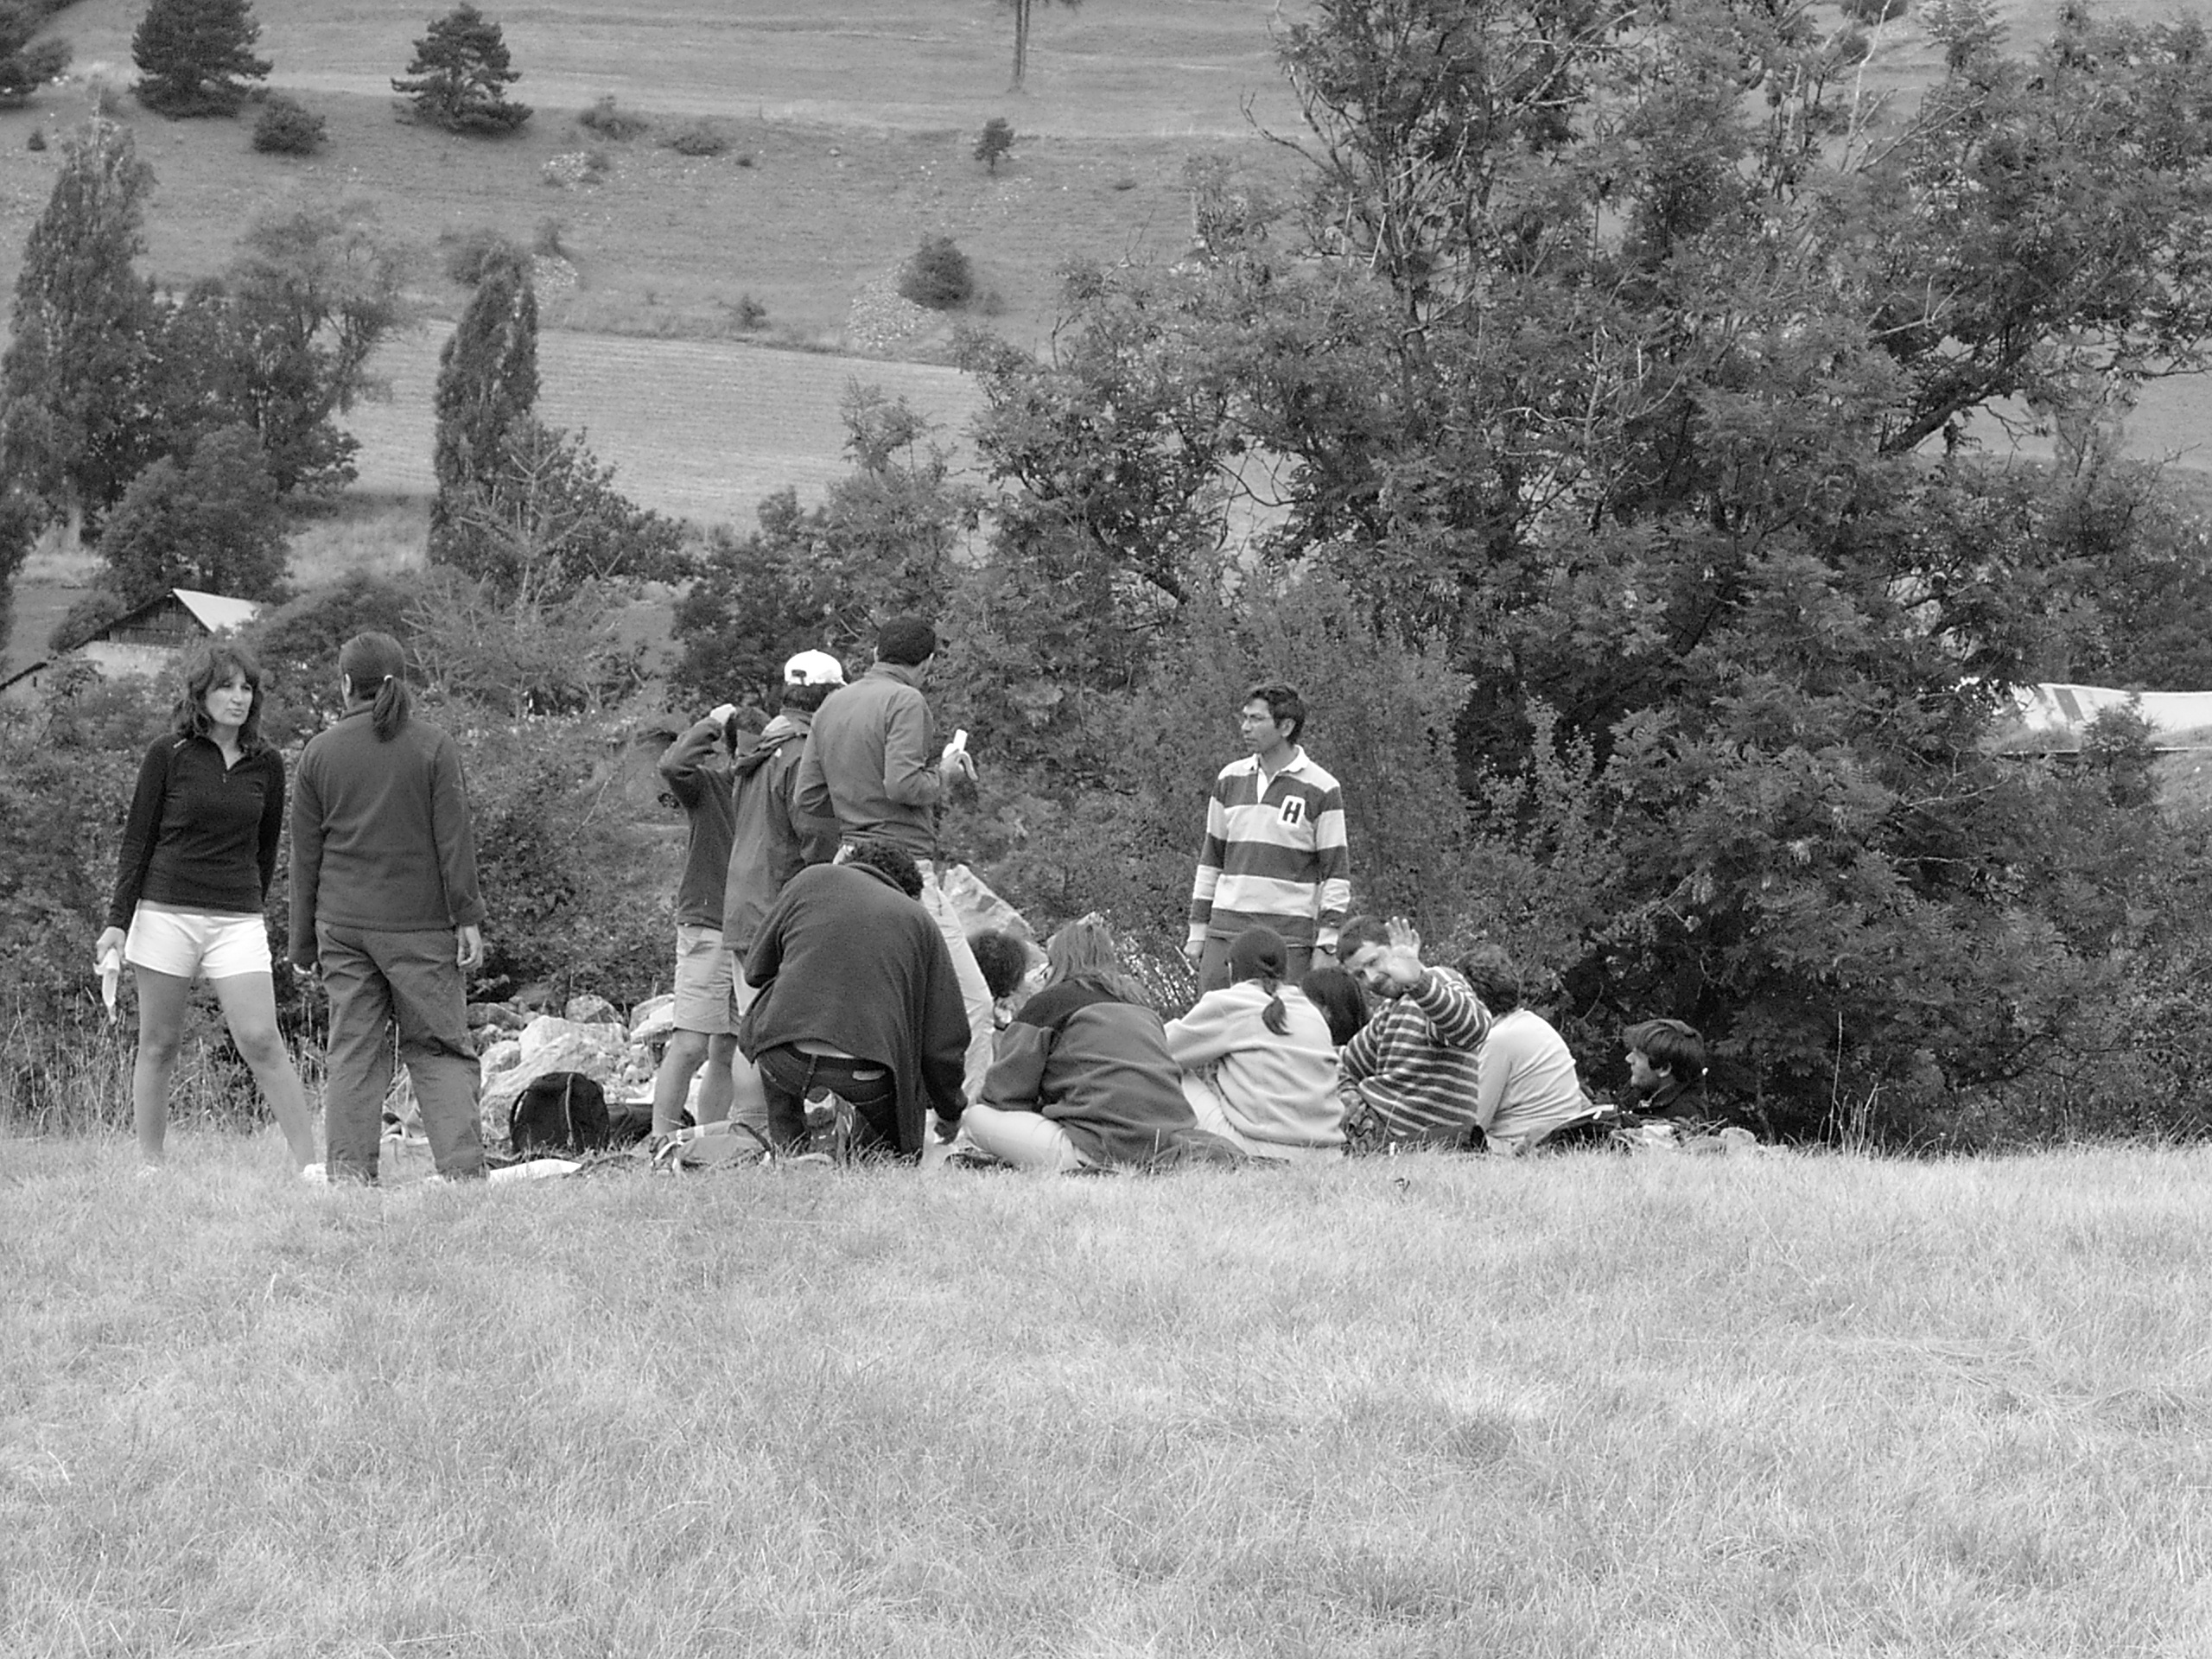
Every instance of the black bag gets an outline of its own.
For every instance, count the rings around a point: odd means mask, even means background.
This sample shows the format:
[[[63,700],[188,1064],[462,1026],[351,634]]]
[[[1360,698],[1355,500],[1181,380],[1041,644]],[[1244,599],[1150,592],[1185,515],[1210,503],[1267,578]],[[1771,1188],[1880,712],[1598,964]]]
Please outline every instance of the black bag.
[[[553,1071],[538,1076],[528,1084],[510,1109],[509,1143],[515,1156],[569,1156],[606,1149],[611,1141],[609,1115],[602,1087],[588,1075],[572,1071]]]

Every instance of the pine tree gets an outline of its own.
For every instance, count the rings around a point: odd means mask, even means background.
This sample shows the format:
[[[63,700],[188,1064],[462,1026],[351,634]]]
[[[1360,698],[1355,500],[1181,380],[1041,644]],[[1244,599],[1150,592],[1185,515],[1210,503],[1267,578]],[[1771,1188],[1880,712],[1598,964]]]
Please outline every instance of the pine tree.
[[[41,11],[28,4],[8,4],[0,0],[0,108],[19,107],[38,89],[60,73],[70,60],[69,43],[54,37],[35,42],[33,38],[47,20]]]
[[[487,261],[479,287],[454,333],[442,349],[435,402],[436,425],[433,461],[439,490],[433,505],[433,536],[446,537],[462,496],[502,466],[508,439],[531,415],[537,392],[537,309],[528,270],[522,255],[506,250]]]
[[[143,201],[153,185],[152,170],[137,156],[130,130],[99,120],[70,141],[48,207],[27,242],[16,287],[10,345],[0,363],[0,478],[35,501],[45,520],[79,509],[90,524],[120,498],[131,478],[157,449],[145,396],[157,312],[149,284],[135,276],[130,263],[142,250]]]
[[[533,113],[529,106],[506,100],[504,89],[521,77],[513,70],[499,25],[466,3],[430,23],[428,35],[416,41],[407,78],[392,79],[392,88],[410,99],[417,115],[450,131],[499,134],[518,130]]]
[[[132,39],[133,59],[143,76],[137,90],[142,104],[169,117],[235,114],[248,93],[245,82],[266,79],[271,62],[253,56],[251,48],[261,32],[248,0],[152,0]]]

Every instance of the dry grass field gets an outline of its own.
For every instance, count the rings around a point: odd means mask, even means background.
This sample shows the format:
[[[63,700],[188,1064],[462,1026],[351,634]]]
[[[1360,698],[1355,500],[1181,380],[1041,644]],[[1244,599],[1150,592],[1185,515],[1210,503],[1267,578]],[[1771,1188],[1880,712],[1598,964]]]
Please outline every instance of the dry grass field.
[[[2212,1324],[2206,1153],[2117,1149],[1963,1164],[1569,1156],[1511,1164],[1432,1155],[1315,1169],[1087,1180],[830,1171],[594,1179],[494,1189],[308,1192],[284,1177],[275,1137],[183,1134],[165,1176],[135,1179],[122,1137],[1,1142],[0,1650],[17,1659],[86,1656],[518,1659],[815,1655],[1658,1659],[2189,1658],[2212,1651]]]

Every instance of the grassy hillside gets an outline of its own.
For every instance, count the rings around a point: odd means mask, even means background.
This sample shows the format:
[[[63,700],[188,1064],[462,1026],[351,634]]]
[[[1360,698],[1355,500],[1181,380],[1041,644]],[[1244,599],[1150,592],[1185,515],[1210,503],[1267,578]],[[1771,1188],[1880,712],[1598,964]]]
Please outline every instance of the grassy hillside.
[[[11,1282],[0,1369],[0,1650],[13,1656],[2182,1656],[2201,1653],[2212,1609],[2212,1427],[2202,1152],[2114,1151],[1967,1164],[1570,1157],[1512,1164],[1427,1155],[1319,1169],[1091,1180],[826,1172],[584,1180],[487,1191],[305,1192],[270,1137],[185,1136],[166,1177],[134,1180],[119,1141],[10,1141],[0,1246]]]

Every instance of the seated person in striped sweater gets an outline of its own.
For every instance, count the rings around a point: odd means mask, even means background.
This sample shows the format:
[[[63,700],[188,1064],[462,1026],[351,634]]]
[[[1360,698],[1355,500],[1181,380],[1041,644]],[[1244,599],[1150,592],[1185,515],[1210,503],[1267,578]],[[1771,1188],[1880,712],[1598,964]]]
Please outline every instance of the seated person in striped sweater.
[[[1404,919],[1358,917],[1346,922],[1340,933],[1342,960],[1378,1000],[1376,1012],[1339,1054],[1338,1091],[1345,1108],[1345,1135],[1351,1151],[1371,1151],[1396,1147],[1463,1145],[1477,1122],[1480,1099],[1479,1054],[1491,1022],[1489,1012],[1457,970],[1422,963],[1419,934]]]

